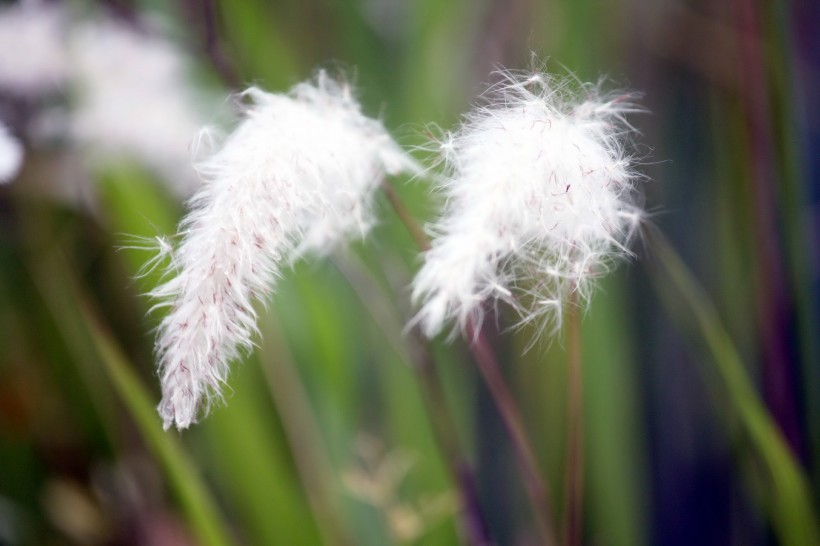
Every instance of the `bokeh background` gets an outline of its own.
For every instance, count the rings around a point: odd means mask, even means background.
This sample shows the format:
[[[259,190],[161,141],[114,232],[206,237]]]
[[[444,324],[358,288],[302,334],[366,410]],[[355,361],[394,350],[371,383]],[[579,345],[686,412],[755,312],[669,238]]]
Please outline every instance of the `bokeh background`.
[[[98,2],[29,2],[0,4],[0,120],[24,147],[22,167],[0,190],[0,544],[446,545],[463,543],[456,486],[442,458],[412,359],[418,341],[403,330],[412,313],[407,286],[421,261],[412,240],[383,197],[378,200],[380,223],[365,241],[323,260],[300,262],[281,280],[264,313],[257,349],[234,368],[227,402],[187,432],[164,432],[153,408],[160,399],[152,352],[156,316],[145,293],[160,280],[155,272],[136,278],[151,254],[136,248],[134,236],[171,234],[197,181],[190,167],[190,145],[201,125],[231,126],[231,93],[252,84],[281,93],[324,66],[354,81],[367,114],[378,116],[403,145],[422,144],[427,123],[452,128],[501,66],[527,70],[543,60],[550,71],[641,92],[648,113],[634,116],[651,233],[635,246],[636,257],[604,281],[582,321],[585,398],[585,544],[603,545],[815,545],[820,494],[820,237],[819,4],[813,1],[371,0],[147,0]],[[496,545],[538,544],[531,511],[504,427],[462,340],[439,339],[431,345],[460,440],[476,473],[480,502]],[[525,351],[533,331],[513,331],[503,309],[494,345],[549,484],[557,516],[564,510],[567,356],[561,336]],[[424,179],[391,181],[420,223],[432,219],[439,205]]]

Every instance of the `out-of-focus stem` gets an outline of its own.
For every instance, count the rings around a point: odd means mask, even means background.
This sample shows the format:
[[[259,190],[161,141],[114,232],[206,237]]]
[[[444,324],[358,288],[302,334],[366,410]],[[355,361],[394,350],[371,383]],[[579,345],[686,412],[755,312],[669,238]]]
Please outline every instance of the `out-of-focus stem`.
[[[435,367],[435,362],[428,349],[427,342],[418,327],[412,328],[409,333],[413,343],[409,345],[401,342],[397,336],[391,335],[393,330],[398,331],[400,326],[392,330],[388,325],[391,321],[391,316],[383,314],[374,304],[370,287],[356,281],[361,277],[340,263],[336,263],[340,271],[347,279],[350,285],[359,295],[361,300],[398,354],[409,360],[420,384],[425,407],[429,415],[437,448],[456,486],[461,502],[460,522],[466,542],[471,546],[488,546],[493,543],[486,520],[481,508],[474,471],[458,439],[457,426],[447,404],[442,383]],[[362,266],[362,272],[367,273],[367,269]],[[373,285],[379,286],[374,280]]]
[[[434,434],[462,498],[463,508],[462,524],[467,535],[468,543],[474,546],[488,546],[493,543],[480,505],[474,471],[464,455],[464,451],[458,439],[456,425],[448,408],[442,384],[436,371],[434,362],[428,350],[422,333],[415,327],[411,333],[416,342],[415,353],[413,360],[431,418]]]
[[[412,214],[405,205],[394,188],[387,182],[383,180],[381,187],[390,204],[418,247],[420,251],[424,252],[430,249],[430,243],[429,239]]]
[[[765,397],[775,419],[795,454],[799,457],[803,454],[803,440],[800,429],[787,337],[787,325],[791,319],[789,293],[778,232],[777,197],[775,186],[780,183],[773,159],[772,125],[770,115],[770,100],[764,70],[765,63],[760,30],[760,7],[753,0],[734,0],[733,5],[738,31],[738,75],[745,120],[750,171],[750,181],[755,217],[752,227],[757,248],[756,265],[758,277],[758,297],[754,299],[758,308],[758,323],[763,361],[764,387]]]
[[[283,428],[298,473],[321,534],[323,543],[328,545],[345,546],[352,543],[332,499],[333,493],[329,486],[332,482],[331,464],[325,455],[325,450],[318,432],[318,424],[309,403],[307,394],[273,317],[268,313],[262,326],[264,330],[262,349],[259,354],[272,399],[280,415]],[[277,355],[275,363],[270,355]]]
[[[820,536],[807,478],[770,414],[758,395],[738,352],[709,296],[659,230],[652,229],[651,225],[643,232],[656,260],[650,277],[664,304],[670,309],[671,315],[685,331],[698,337],[712,355],[713,365],[703,369],[714,374],[724,399],[730,402],[732,410],[737,416],[737,422],[749,440],[749,450],[758,457],[764,471],[759,474],[766,480],[767,494],[763,507],[768,513],[779,542],[786,545],[820,544]]]
[[[101,319],[90,298],[83,290],[73,268],[58,248],[47,253],[42,262],[33,262],[29,264],[32,277],[44,300],[56,328],[63,338],[70,354],[78,362],[91,356],[94,365],[100,365],[98,372],[109,380],[147,446],[163,469],[170,485],[178,496],[180,505],[199,544],[210,546],[224,546],[235,543],[226,523],[205,483],[177,438],[162,431],[150,396],[134,371],[135,367]]]
[[[201,9],[202,25],[203,27],[201,31],[204,51],[212,65],[223,81],[233,89],[238,89],[242,87],[242,82],[238,75],[236,70],[222,49],[220,45],[217,29],[217,22],[218,16],[217,11],[216,0],[195,0]]]
[[[502,418],[503,423],[509,435],[528,495],[533,506],[536,521],[543,544],[552,545],[556,544],[552,513],[547,487],[539,471],[533,449],[527,435],[520,412],[513,396],[506,383],[494,352],[484,332],[468,322],[466,334],[470,349],[475,359],[481,375]],[[420,250],[424,251],[430,249],[430,241],[393,187],[384,180],[381,186],[388,200],[399,218],[415,241]]]
[[[467,335],[470,348],[485,383],[501,416],[504,425],[510,438],[515,456],[521,472],[526,489],[535,513],[535,519],[543,544],[552,545],[556,543],[549,492],[539,470],[533,448],[528,438],[522,417],[514,398],[504,378],[498,361],[484,331],[476,328],[471,322],[467,326]]]
[[[568,371],[567,382],[567,417],[566,474],[564,540],[565,546],[581,546],[583,536],[583,499],[584,477],[584,426],[583,381],[580,316],[576,294],[572,293],[568,304],[567,339]]]

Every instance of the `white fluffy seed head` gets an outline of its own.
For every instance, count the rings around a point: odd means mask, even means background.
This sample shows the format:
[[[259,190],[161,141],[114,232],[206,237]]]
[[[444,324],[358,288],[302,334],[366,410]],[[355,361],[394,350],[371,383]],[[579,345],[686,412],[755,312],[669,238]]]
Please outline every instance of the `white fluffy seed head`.
[[[230,361],[237,357],[241,349],[250,349],[256,329],[256,313],[252,303],[269,293],[282,265],[307,252],[326,253],[347,237],[364,234],[372,223],[371,204],[373,191],[386,174],[417,170],[413,161],[401,151],[378,121],[364,117],[348,86],[320,73],[314,82],[298,84],[288,95],[269,94],[253,87],[241,95],[247,104],[240,124],[213,153],[197,166],[205,184],[190,202],[190,211],[181,224],[182,243],[174,250],[169,269],[170,280],[151,294],[171,310],[161,323],[156,344],[163,394],[159,409],[165,428],[175,425],[180,429],[188,427],[202,410],[206,411],[228,376]]]
[[[625,141],[631,129],[623,117],[636,109],[629,95],[600,96],[598,87],[544,74],[499,72],[502,81],[486,93],[487,102],[468,113],[459,129],[441,140],[446,173],[439,188],[447,200],[443,214],[429,229],[435,238],[413,283],[413,297],[422,306],[415,319],[431,338],[452,322],[462,328],[483,316],[482,304],[488,300],[505,300],[520,312],[522,322],[541,319],[559,328],[562,310],[571,291],[579,292],[581,300],[588,298],[593,281],[607,270],[614,258],[628,254],[627,245],[643,215],[636,203],[635,175]]]

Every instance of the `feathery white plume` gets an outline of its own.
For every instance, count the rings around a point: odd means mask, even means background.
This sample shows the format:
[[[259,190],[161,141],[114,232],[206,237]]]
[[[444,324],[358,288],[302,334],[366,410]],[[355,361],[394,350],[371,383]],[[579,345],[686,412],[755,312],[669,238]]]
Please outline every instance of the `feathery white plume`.
[[[440,187],[447,200],[443,214],[430,230],[436,236],[413,283],[413,298],[422,305],[415,319],[431,337],[453,319],[462,329],[471,321],[481,321],[484,300],[504,300],[515,306],[525,322],[541,317],[559,327],[562,309],[570,292],[577,291],[583,299],[588,297],[592,281],[606,271],[613,258],[628,253],[626,246],[643,214],[636,204],[635,176],[623,140],[631,129],[623,115],[636,110],[629,95],[601,97],[595,85],[578,86],[573,80],[560,80],[544,73],[514,73],[501,70],[502,81],[487,92],[488,103],[469,112],[457,132],[448,135],[438,144],[448,171]]]
[[[242,95],[251,102],[244,113],[244,119],[213,155],[198,166],[205,184],[190,202],[190,211],[181,224],[182,242],[173,255],[169,272],[174,277],[151,294],[172,310],[160,325],[157,345],[163,395],[159,408],[166,429],[172,425],[182,429],[194,422],[200,409],[206,410],[228,376],[229,364],[241,349],[249,349],[257,326],[253,301],[269,293],[282,265],[305,252],[324,253],[348,236],[364,234],[371,224],[371,196],[384,175],[417,170],[413,161],[400,150],[379,122],[364,116],[348,87],[321,72],[314,83],[300,83],[286,95],[275,95],[252,87]]]
[[[3,123],[0,123],[0,184],[10,182],[17,174],[23,161],[23,147],[20,142],[13,137]]]

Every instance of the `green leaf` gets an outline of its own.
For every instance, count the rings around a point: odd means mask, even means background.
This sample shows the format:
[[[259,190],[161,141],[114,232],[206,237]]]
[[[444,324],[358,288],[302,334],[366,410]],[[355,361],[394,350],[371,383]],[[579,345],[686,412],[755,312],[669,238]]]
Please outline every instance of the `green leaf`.
[[[87,346],[93,347],[102,365],[102,370],[111,383],[147,444],[163,467],[191,527],[202,545],[219,546],[233,544],[221,516],[207,488],[201,480],[194,464],[187,456],[173,434],[164,432],[149,392],[134,373],[133,368],[113,337],[94,314],[87,299],[82,294],[71,267],[56,252],[41,263],[48,268],[42,267],[34,272],[48,271],[52,278],[59,277],[61,281],[60,286],[40,280],[39,285],[44,297],[48,303],[56,325],[60,328],[75,359],[88,359]]]
[[[712,303],[672,247],[659,233],[651,232],[648,238],[657,260],[657,269],[653,271],[652,279],[665,304],[670,308],[672,316],[690,333],[702,339],[712,356],[722,392],[737,413],[740,425],[753,451],[765,468],[769,494],[765,504],[774,529],[782,544],[788,546],[800,546],[820,543],[820,536],[806,478],[803,471],[787,446],[782,436],[751,382],[731,338],[722,324]]]

